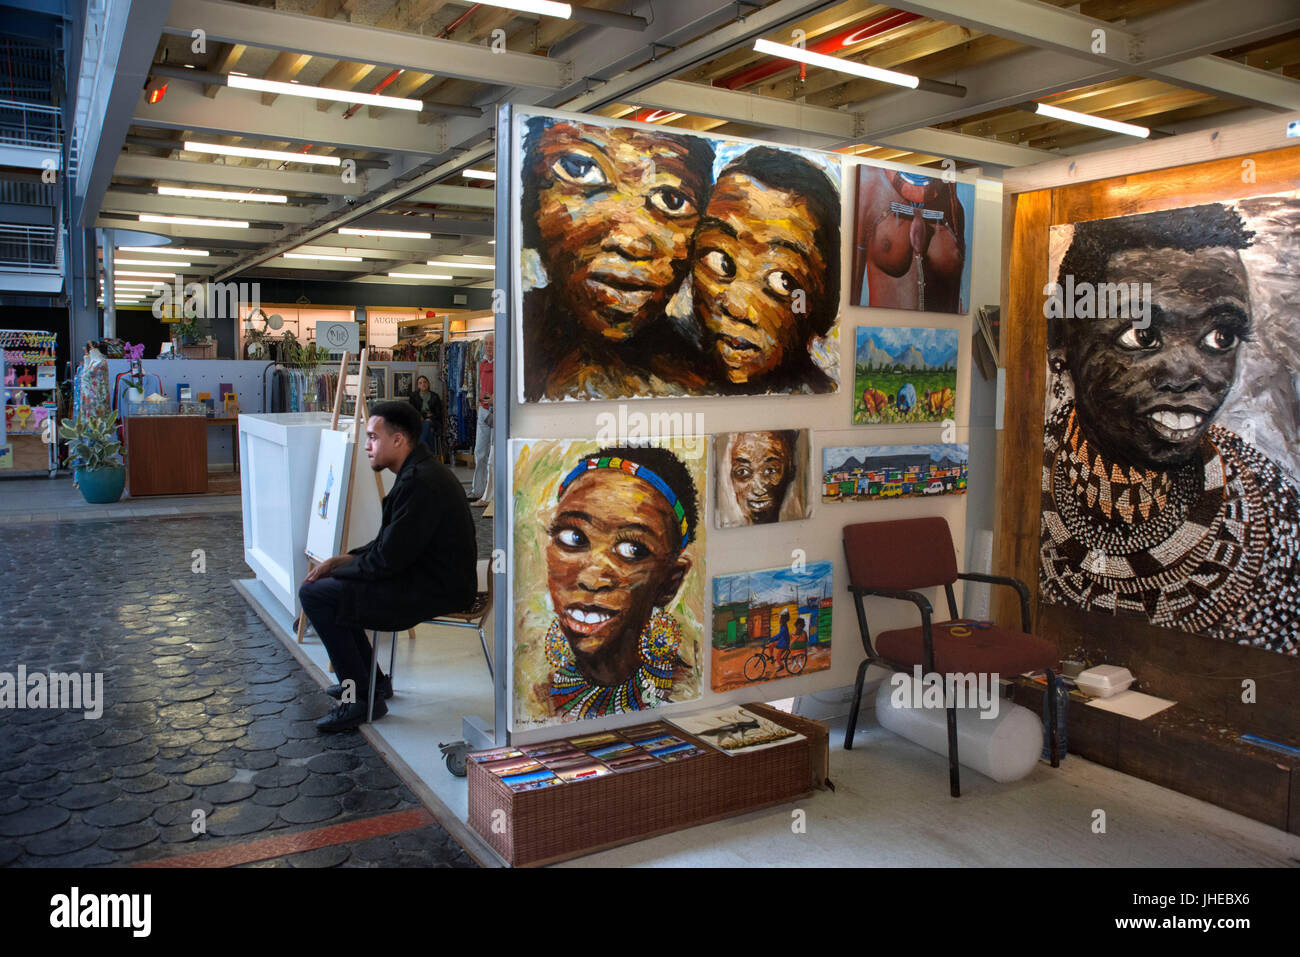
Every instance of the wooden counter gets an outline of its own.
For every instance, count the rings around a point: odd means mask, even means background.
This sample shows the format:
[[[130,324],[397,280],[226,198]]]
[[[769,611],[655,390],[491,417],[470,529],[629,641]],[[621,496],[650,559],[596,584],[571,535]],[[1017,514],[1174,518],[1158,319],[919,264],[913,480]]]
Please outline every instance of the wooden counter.
[[[125,419],[127,490],[132,497],[158,495],[202,494],[207,492],[207,422],[203,416],[133,415]]]

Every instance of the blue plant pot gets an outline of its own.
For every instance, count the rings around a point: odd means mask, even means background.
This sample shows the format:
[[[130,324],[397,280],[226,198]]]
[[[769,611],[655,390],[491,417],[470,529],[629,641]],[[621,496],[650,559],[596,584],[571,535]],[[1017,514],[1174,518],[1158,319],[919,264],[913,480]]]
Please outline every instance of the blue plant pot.
[[[122,496],[126,478],[125,466],[119,466],[90,470],[84,468],[75,470],[74,476],[85,501],[91,504],[105,504],[117,502]]]

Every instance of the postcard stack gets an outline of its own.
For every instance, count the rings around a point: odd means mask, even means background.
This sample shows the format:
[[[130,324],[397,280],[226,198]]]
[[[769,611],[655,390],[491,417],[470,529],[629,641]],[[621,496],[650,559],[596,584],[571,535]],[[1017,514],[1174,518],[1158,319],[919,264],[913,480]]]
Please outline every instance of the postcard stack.
[[[708,751],[683,736],[679,730],[662,721],[629,728],[516,747],[510,747],[471,753],[467,759],[499,777],[510,790],[517,793],[590,780],[614,773],[626,773],[703,755]]]

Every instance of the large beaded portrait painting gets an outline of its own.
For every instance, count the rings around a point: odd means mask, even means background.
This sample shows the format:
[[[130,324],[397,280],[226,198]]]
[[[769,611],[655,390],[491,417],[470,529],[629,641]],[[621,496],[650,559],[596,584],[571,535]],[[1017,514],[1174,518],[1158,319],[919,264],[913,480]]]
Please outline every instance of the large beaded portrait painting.
[[[1294,656],[1300,651],[1300,402],[1296,372],[1300,366],[1300,195],[1287,193],[1052,227],[1049,273],[1056,280],[1044,290],[1048,343],[1039,571],[1042,597],[1052,604],[1141,619],[1156,625]]]
[[[604,446],[591,440],[520,440],[513,443],[513,676],[512,724],[516,730],[653,709],[700,697],[702,678],[702,644],[706,626],[704,557],[707,438],[653,444]]]

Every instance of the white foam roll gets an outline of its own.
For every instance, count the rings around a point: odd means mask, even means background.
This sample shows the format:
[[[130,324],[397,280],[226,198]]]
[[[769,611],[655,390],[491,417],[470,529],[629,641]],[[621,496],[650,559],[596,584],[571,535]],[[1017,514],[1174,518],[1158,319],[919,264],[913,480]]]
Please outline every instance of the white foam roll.
[[[1021,779],[1030,772],[1038,760],[1042,750],[1043,726],[1040,720],[1028,709],[1003,699],[998,701],[997,717],[983,718],[978,707],[957,708],[958,756],[960,764],[1003,783]],[[912,703],[922,702],[922,688],[916,678],[899,673],[881,683],[876,698],[877,720],[884,728],[945,757],[948,752],[946,713],[943,708],[895,707],[893,699],[897,681],[911,682]]]

